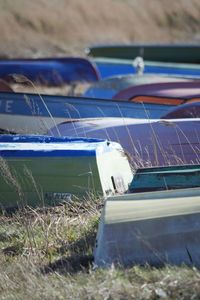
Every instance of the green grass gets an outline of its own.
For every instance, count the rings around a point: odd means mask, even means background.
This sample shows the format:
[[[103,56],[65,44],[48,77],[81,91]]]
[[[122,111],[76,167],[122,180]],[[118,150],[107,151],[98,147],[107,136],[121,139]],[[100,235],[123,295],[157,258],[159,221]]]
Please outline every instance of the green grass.
[[[141,267],[137,266],[127,269],[112,267],[108,269],[94,269],[92,265],[92,255],[102,203],[93,200],[83,203],[78,202],[73,204],[46,210],[42,209],[34,210],[30,208],[25,211],[17,212],[10,216],[0,215],[0,299],[123,299],[200,299],[200,273],[197,269],[184,266],[178,267],[166,266],[162,268]]]

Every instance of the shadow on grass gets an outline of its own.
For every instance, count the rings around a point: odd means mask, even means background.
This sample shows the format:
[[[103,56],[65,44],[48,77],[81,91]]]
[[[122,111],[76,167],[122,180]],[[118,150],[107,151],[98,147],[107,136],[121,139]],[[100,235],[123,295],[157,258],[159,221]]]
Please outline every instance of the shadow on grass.
[[[95,244],[96,232],[91,231],[75,242],[71,244],[65,245],[61,247],[58,249],[58,253],[62,255],[67,252],[69,252],[68,256],[66,255],[52,263],[50,263],[47,265],[41,268],[41,270],[43,274],[47,274],[52,272],[56,272],[62,274],[62,275],[69,274],[74,274],[79,272],[82,271],[88,272],[92,264],[93,260],[93,255],[91,254],[87,254],[93,249]]]
[[[60,259],[42,268],[41,271],[43,274],[47,274],[52,272],[56,272],[62,274],[62,275],[73,274],[83,271],[88,272],[88,271],[92,264],[93,260],[93,256],[84,254],[82,255],[74,254],[69,256],[63,257]]]

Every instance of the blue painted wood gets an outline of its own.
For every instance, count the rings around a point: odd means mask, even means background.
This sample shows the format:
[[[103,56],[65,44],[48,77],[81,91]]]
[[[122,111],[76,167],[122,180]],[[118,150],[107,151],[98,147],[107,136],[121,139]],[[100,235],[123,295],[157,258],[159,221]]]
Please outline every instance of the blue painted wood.
[[[105,140],[101,139],[90,138],[70,137],[56,137],[44,135],[16,135],[6,134],[4,135],[0,135],[0,143],[46,143],[44,144],[51,143],[78,143],[76,142],[83,143],[99,143]]]
[[[7,79],[7,77],[13,74],[18,74],[26,76],[30,80],[34,82],[38,82],[42,84],[45,84],[53,86],[59,86],[65,83],[66,84],[81,82],[93,82],[99,80],[99,74],[95,66],[92,62],[84,58],[68,57],[66,58],[52,58],[30,59],[20,59],[0,60],[0,78]]]
[[[178,189],[189,188],[200,187],[200,165],[182,165],[178,166],[159,167],[149,168],[143,168],[136,170],[136,173],[135,173],[129,189],[131,193],[165,190]]]
[[[15,135],[0,135],[0,156],[4,158],[15,157],[53,157],[78,156],[78,157],[82,156],[87,157],[92,156],[96,156],[96,149],[100,144],[104,152],[111,150],[107,147],[110,143],[104,140],[98,139],[75,138],[61,137],[58,138],[49,136]],[[44,148],[40,149],[37,149],[38,146],[33,145],[43,144]],[[50,144],[51,148],[48,148]],[[27,149],[27,144],[29,146]],[[73,148],[70,146],[73,145]],[[46,152],[45,150],[46,145]]]
[[[99,117],[107,116],[110,117],[123,117],[146,118],[148,113],[151,118],[158,118],[160,114],[173,108],[175,106],[170,105],[145,104],[145,110],[143,104],[126,101],[95,99],[80,97],[55,96],[47,95],[41,95],[48,108],[54,117],[78,118]],[[40,98],[40,96],[36,94],[10,93],[0,93],[0,113],[7,114],[13,114],[43,116],[49,116],[48,112]],[[26,101],[26,97],[30,102]]]

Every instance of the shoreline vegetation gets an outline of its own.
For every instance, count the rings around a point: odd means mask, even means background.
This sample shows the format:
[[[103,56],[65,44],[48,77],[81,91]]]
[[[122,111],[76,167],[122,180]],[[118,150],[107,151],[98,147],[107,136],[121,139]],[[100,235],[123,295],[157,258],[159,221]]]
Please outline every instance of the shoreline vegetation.
[[[87,0],[87,6],[83,0],[51,0],[32,1],[20,0],[2,0],[0,3],[0,18],[1,36],[0,54],[0,58],[29,57],[72,56],[84,56],[84,49],[92,44],[131,43],[199,43],[200,39],[199,31],[200,25],[200,2],[196,0],[184,1],[186,0],[171,1],[169,6],[169,0],[128,0],[124,1],[118,0]]]

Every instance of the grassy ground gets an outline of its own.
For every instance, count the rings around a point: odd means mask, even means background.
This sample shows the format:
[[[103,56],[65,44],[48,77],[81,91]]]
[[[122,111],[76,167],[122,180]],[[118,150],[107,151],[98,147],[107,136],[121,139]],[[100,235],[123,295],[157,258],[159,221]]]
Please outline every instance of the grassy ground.
[[[93,200],[83,204],[77,203],[47,210],[36,210],[28,209],[23,212],[16,212],[12,215],[1,214],[0,219],[0,264],[1,268],[0,279],[0,299],[123,299],[200,299],[200,272],[194,268],[166,266],[160,269],[136,266],[129,269],[118,268],[102,269],[94,269],[92,264],[93,258],[93,251],[100,212],[102,203]]]

